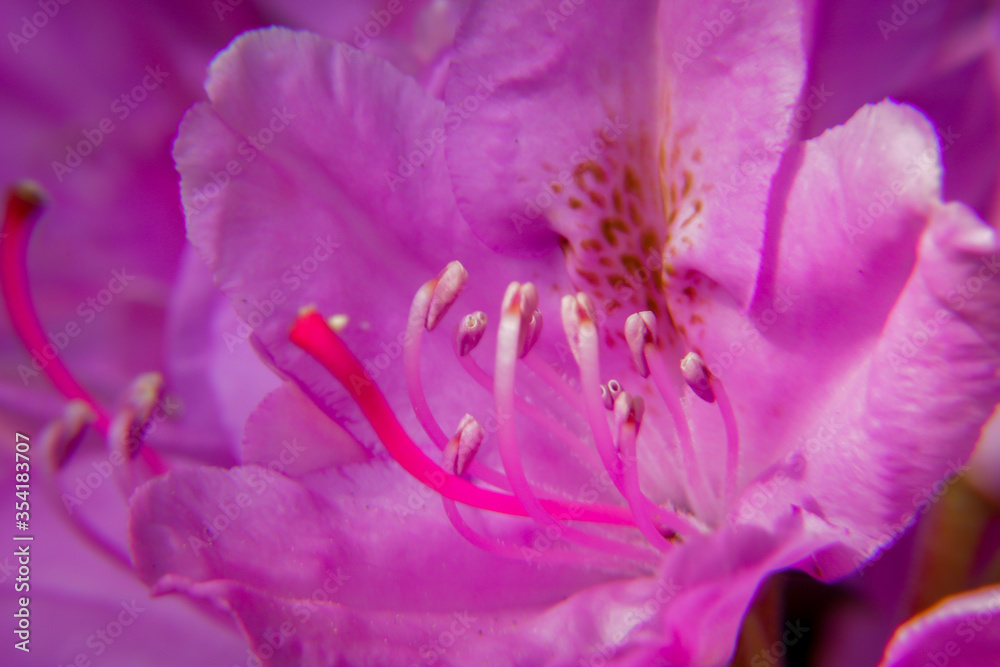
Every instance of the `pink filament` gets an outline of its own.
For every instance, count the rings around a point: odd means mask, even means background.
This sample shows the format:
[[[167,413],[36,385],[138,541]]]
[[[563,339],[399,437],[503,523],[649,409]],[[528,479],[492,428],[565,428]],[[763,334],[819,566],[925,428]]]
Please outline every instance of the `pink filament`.
[[[672,417],[677,431],[681,458],[681,465],[685,473],[682,480],[688,491],[690,501],[704,508],[706,500],[703,496],[710,488],[702,466],[700,466],[694,449],[692,436],[686,414],[677,394],[671,385],[661,356],[653,344],[647,344],[644,348],[645,357],[655,385]]]
[[[543,428],[568,447],[577,450],[582,460],[586,461],[590,457],[591,451],[585,451],[584,443],[555,419],[534,405],[515,395],[514,399],[516,408],[531,420]],[[460,364],[471,378],[492,394],[493,390],[493,378],[477,364],[470,355],[458,356]],[[530,358],[530,354],[525,359]]]
[[[598,451],[609,475],[622,495],[627,498],[623,472],[619,465],[620,461],[613,442],[606,415],[607,411],[603,404],[599,379],[600,362],[596,327],[593,322],[581,323],[579,338],[579,367],[583,386],[588,419]],[[673,512],[665,512],[641,493],[634,499],[643,506],[647,516],[662,517],[663,527],[685,535],[690,535],[698,531],[688,520]]]
[[[414,315],[413,310],[417,308],[417,302],[422,296],[418,294],[408,319],[407,332],[407,341],[404,347],[404,373],[409,397],[416,416],[423,429],[439,449],[443,450],[449,439],[435,419],[425,398],[422,386],[422,381],[420,373],[420,352],[423,332],[425,328],[425,319]],[[428,289],[426,284],[420,291]]]
[[[464,521],[459,512],[455,502],[449,498],[441,497],[445,512],[456,532],[474,546],[493,554],[510,559],[551,564],[572,564],[582,566],[587,566],[587,560],[584,555],[576,551],[560,550],[552,550],[539,553],[535,548],[525,547],[526,552],[532,555],[531,559],[518,547],[500,542],[482,535],[478,533]]]
[[[531,518],[543,526],[552,528],[561,536],[590,548],[614,555],[633,558],[640,561],[649,559],[649,553],[644,549],[591,534],[569,526],[558,520],[542,506],[529,485],[520,457],[514,420],[514,389],[521,317],[518,307],[514,306],[502,314],[497,343],[494,395],[497,413],[511,417],[500,420],[498,432],[499,453],[514,493]]]
[[[515,395],[515,406],[530,419],[549,431],[549,433],[573,449],[581,450],[584,442],[546,413]],[[671,530],[681,535],[688,536],[700,533],[700,529],[694,526],[686,517],[659,507],[646,497],[642,495],[642,502],[646,505],[645,510],[647,516],[651,516],[654,522],[658,521],[662,529]],[[477,364],[471,355],[461,355],[457,357],[468,374],[488,392],[493,393],[493,378]],[[590,459],[591,451],[579,451],[582,460]],[[583,408],[583,403],[579,396],[573,395],[574,399],[573,403]],[[545,365],[536,358],[536,364]],[[522,360],[532,359],[530,354]]]
[[[672,544],[657,529],[648,510],[648,506],[653,503],[643,494],[639,485],[637,452],[636,445],[636,432],[637,426],[633,420],[629,419],[622,424],[619,433],[619,448],[623,465],[623,475],[624,495],[636,519],[636,523],[640,531],[652,545],[664,552],[671,548]]]
[[[289,339],[308,353],[336,377],[352,396],[391,456],[411,475],[441,495],[470,506],[515,516],[528,516],[525,510],[515,497],[478,487],[463,479],[447,473],[416,446],[399,423],[378,387],[366,377],[364,369],[339,337],[331,330],[322,316],[315,310],[299,315],[291,329]],[[633,518],[626,509],[614,506],[591,504],[572,508],[581,521],[628,526],[634,525]],[[541,500],[548,512],[563,513],[571,509],[570,504],[556,500]]]
[[[721,413],[726,432],[727,442],[726,467],[726,474],[723,499],[727,502],[733,498],[737,490],[739,458],[739,435],[735,417],[731,402],[720,380],[714,376],[710,376],[711,387],[715,394]]]
[[[624,495],[623,477],[618,465],[618,458],[607,421],[607,413],[601,393],[600,364],[596,326],[593,322],[587,321],[580,324],[579,339],[579,366],[585,406],[589,425],[600,457],[616,488]]]
[[[425,328],[423,319],[415,316],[411,312],[407,328],[408,343],[404,346],[404,371],[408,394],[419,423],[438,449],[443,450],[449,439],[434,417],[424,394],[420,369],[420,349]],[[468,471],[472,476],[482,480],[494,487],[505,490],[511,489],[503,473],[492,469],[478,461],[473,460]]]

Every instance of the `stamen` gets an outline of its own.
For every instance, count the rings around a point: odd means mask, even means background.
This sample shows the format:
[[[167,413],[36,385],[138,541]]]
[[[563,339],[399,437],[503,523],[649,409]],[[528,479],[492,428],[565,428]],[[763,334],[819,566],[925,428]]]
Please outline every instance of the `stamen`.
[[[523,285],[512,283],[504,297],[497,343],[494,384],[494,392],[497,414],[509,416],[499,422],[498,437],[500,457],[514,493],[531,518],[543,526],[557,530],[557,534],[591,548],[614,555],[644,560],[648,559],[648,552],[630,545],[581,531],[559,521],[542,506],[530,487],[521,462],[514,420],[514,387],[519,345],[523,340],[524,318],[523,306],[531,303],[524,295],[535,291],[530,283]]]
[[[582,292],[575,298],[568,295],[563,297],[562,306],[563,320],[571,350],[578,361],[588,422],[601,459],[616,488],[625,496],[624,479],[618,464],[618,453],[612,439],[603,405],[598,377],[600,365],[597,332],[592,301]],[[676,514],[662,512],[656,505],[646,499],[647,508],[658,516],[663,515],[663,523],[671,529],[686,535],[699,532],[692,522]],[[690,447],[690,434],[688,430],[688,439]]]
[[[533,283],[527,283],[521,284],[513,281],[508,287],[503,299],[502,308],[504,313],[511,308],[516,307],[520,316],[522,330],[529,324],[534,313],[538,311],[539,295],[537,289]]]
[[[457,297],[458,285],[465,269],[457,262],[452,262],[438,277],[424,284],[414,298],[408,318],[406,342],[404,346],[404,372],[408,395],[418,421],[425,432],[439,450],[444,450],[449,440],[435,418],[424,393],[420,366],[420,353],[424,331],[429,328],[429,312],[443,277],[448,276],[449,282],[445,292]],[[509,484],[502,473],[476,462],[471,471],[474,476],[497,488],[510,490]],[[438,317],[440,317],[450,304],[439,305]],[[441,298],[438,303],[444,303],[447,299]]]
[[[682,376],[688,385],[700,398],[709,403],[715,403],[715,397],[708,379],[708,372],[707,367],[700,355],[695,352],[690,352],[680,361],[680,367]]]
[[[131,385],[124,405],[112,421],[107,438],[109,451],[113,455],[120,457],[124,464],[115,466],[115,476],[124,497],[128,499],[138,484],[136,480],[136,472],[131,464],[143,448],[147,427],[154,408],[161,400],[163,393],[163,378],[161,374],[153,372],[139,376]],[[163,469],[149,471],[152,477],[167,471]]]
[[[685,411],[680,401],[678,392],[668,376],[666,368],[657,348],[651,343],[647,343],[644,349],[644,356],[655,385],[672,417],[678,437],[681,465],[685,473],[681,477],[681,482],[686,489],[692,504],[701,509],[708,509],[706,496],[711,488],[706,476],[704,468],[700,465],[694,449],[692,436]]]
[[[601,397],[604,407],[608,410],[612,410],[614,406],[614,401],[611,392],[605,383],[600,386],[601,393]]]
[[[527,516],[526,511],[514,497],[475,486],[463,479],[446,473],[414,444],[396,418],[378,387],[366,377],[364,368],[315,310],[303,309],[291,328],[290,339],[336,377],[353,398],[391,456],[411,475],[439,494],[470,506],[515,516]],[[634,526],[630,512],[619,507],[594,504],[581,506],[556,500],[541,499],[543,506],[552,513],[576,512],[580,521],[619,525]]]
[[[612,402],[614,402],[623,390],[620,384],[617,380],[611,379],[607,385]]]
[[[520,325],[517,349],[518,358],[523,358],[531,349],[541,332],[541,320],[540,313],[533,331],[532,323],[535,318],[539,297],[536,287],[530,283],[521,284],[513,281],[508,287],[503,299],[502,308],[503,313],[510,307],[517,306],[520,320]],[[533,334],[535,340],[529,340]]]
[[[522,549],[482,536],[469,526],[460,515],[454,500],[442,496],[443,506],[447,517],[458,534],[475,546],[494,554],[507,558],[528,560],[525,551],[531,555],[530,560],[545,563],[574,564],[585,565],[584,555],[576,552],[562,550],[539,555],[529,549]],[[462,475],[475,455],[485,436],[482,428],[471,415],[466,414],[460,422],[456,435],[450,440],[443,453],[442,465],[448,473]]]
[[[618,441],[623,470],[625,497],[635,517],[638,528],[650,543],[661,551],[667,551],[672,545],[657,529],[647,509],[652,501],[642,493],[639,483],[636,441],[642,410],[641,397],[632,398],[626,391],[618,395],[614,406],[616,418],[619,422],[618,431]]]
[[[641,425],[645,410],[645,399],[641,396],[633,396],[633,414],[637,427]]]
[[[38,476],[41,493],[45,495],[52,507],[59,507],[62,511],[56,511],[58,518],[83,544],[88,545],[107,558],[129,578],[134,578],[136,574],[131,557],[127,551],[105,535],[81,510],[84,501],[78,499],[74,491],[64,485],[58,469],[77,446],[68,442],[83,437],[88,421],[94,417],[90,407],[83,401],[72,399],[66,404],[63,414],[48,424],[38,438],[41,449],[41,460],[49,462],[49,469]],[[188,599],[187,603],[200,613],[207,613],[206,608]]]
[[[627,318],[625,325],[624,332],[628,346],[639,374],[644,378],[648,377],[650,372],[645,356],[645,347],[647,343],[656,344],[656,317],[651,311],[643,311],[632,315]]]
[[[87,427],[92,425],[95,419],[95,415],[89,405],[82,401],[75,399],[68,402],[65,407],[62,419],[54,420],[45,431],[44,436],[47,440],[43,444],[43,451],[47,450],[51,455],[50,464],[53,470],[60,470],[76,451],[86,432]]]
[[[527,331],[524,344],[520,350],[518,356],[520,358],[524,358],[531,350],[540,337],[542,329],[543,320],[541,311],[536,310],[532,315],[530,321],[527,326]]]
[[[589,297],[581,293],[575,297],[568,295],[564,296],[562,302],[562,317],[568,343],[580,369],[581,380],[586,411],[591,432],[601,459],[615,486],[622,492],[624,488],[621,472],[616,466],[617,456],[607,422],[599,377],[599,358],[597,332],[592,316],[593,310]]]
[[[434,417],[424,394],[420,369],[420,355],[423,333],[429,326],[428,319],[435,288],[438,282],[437,278],[424,284],[413,299],[407,323],[406,342],[404,346],[404,372],[409,398],[419,423],[438,449],[443,450],[449,439]]]
[[[616,397],[613,407],[616,429],[620,429],[622,424],[629,419],[633,420],[637,427],[641,424],[641,420],[644,413],[644,399],[640,396],[633,396],[627,392],[620,391]]]
[[[27,250],[34,224],[43,212],[45,196],[40,186],[30,181],[25,181],[15,185],[9,192],[6,212],[0,235],[0,286],[13,328],[27,350],[39,352],[50,345],[31,298],[27,269]],[[108,413],[78,382],[57,354],[52,355],[44,371],[58,391],[70,401],[76,400],[85,403],[93,413],[93,427],[106,438],[110,424]],[[141,450],[143,458],[152,471],[166,471],[168,467],[155,451],[147,447]]]
[[[457,352],[460,357],[464,357],[470,353],[480,342],[485,332],[487,324],[487,315],[482,311],[477,311],[466,316],[457,327],[455,339],[455,347]]]
[[[726,473],[722,495],[723,499],[728,501],[735,494],[738,480],[739,450],[739,437],[735,417],[730,400],[720,380],[710,372],[700,355],[691,351],[681,362],[681,372],[687,383],[698,396],[710,403],[718,402],[727,437]]]
[[[434,286],[426,317],[426,326],[428,331],[432,331],[437,325],[464,289],[468,278],[468,274],[463,265],[457,261],[452,261],[445,268],[434,282]]]
[[[446,472],[455,475],[464,475],[485,437],[485,433],[477,421],[467,413],[460,422],[456,434],[447,444],[443,453],[443,466]]]
[[[87,420],[92,417],[90,406],[79,400],[71,400],[66,406],[62,415],[48,424],[39,437],[43,458],[52,465],[48,473],[39,475],[42,493],[47,495],[51,504],[64,510],[57,513],[71,531],[86,544],[92,546],[129,574],[133,574],[132,563],[127,553],[104,536],[75,506],[82,503],[62,485],[58,470],[76,446],[68,441],[78,441],[83,436]]]

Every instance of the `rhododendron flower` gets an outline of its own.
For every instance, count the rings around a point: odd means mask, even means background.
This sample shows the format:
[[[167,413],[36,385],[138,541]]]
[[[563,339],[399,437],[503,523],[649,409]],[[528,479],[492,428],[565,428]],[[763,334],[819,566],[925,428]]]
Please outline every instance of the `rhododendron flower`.
[[[998,286],[983,275],[994,270],[997,236],[968,207],[940,201],[940,153],[933,127],[915,109],[889,101],[863,107],[842,125],[799,143],[792,122],[806,87],[808,13],[797,3],[564,3],[548,8],[508,1],[472,4],[459,31],[442,101],[387,62],[305,33],[274,29],[242,36],[212,64],[207,101],[188,112],[175,146],[190,239],[252,334],[258,355],[285,381],[259,405],[245,426],[242,467],[176,470],[143,486],[132,499],[132,549],[142,575],[155,589],[223,603],[238,620],[254,653],[266,664],[629,664],[722,665],[730,658],[740,620],[764,575],[791,566],[828,581],[873,557],[915,517],[910,498],[966,459],[997,398]],[[239,149],[251,137],[263,144],[251,161]],[[873,223],[858,225],[857,209],[868,210]],[[277,108],[290,121],[271,127]]]
[[[35,442],[33,509],[38,535],[32,596],[35,658],[64,663],[113,660],[261,664],[725,664],[741,621],[752,636],[764,576],[794,567],[826,582],[875,561],[964,463],[996,396],[996,236],[982,221],[995,213],[996,159],[968,136],[994,139],[995,49],[976,3],[916,11],[788,2],[476,2],[360,0],[319,7],[306,2],[153,6],[155,21],[136,35],[130,14],[35,3],[6,7],[13,58],[2,70],[15,103],[4,107],[7,181],[40,175],[53,200],[27,261],[28,230],[41,209],[33,186],[14,188],[1,241],[5,306],[27,355],[7,344],[2,421]],[[981,596],[956,600],[904,626],[885,659],[956,657],[945,636],[991,610]],[[232,34],[275,18],[322,35],[273,30],[244,36],[215,61],[207,86],[209,101],[188,113],[175,148],[193,251],[181,258],[180,217],[166,149],[175,123],[195,95],[208,55]],[[956,659],[985,658],[992,634],[979,632]],[[132,562],[155,593],[186,594],[152,602],[133,577]],[[124,500],[131,500],[131,554],[123,547]],[[177,453],[231,468],[183,468]],[[862,78],[853,57],[883,56]],[[92,316],[79,339],[65,327]],[[979,464],[976,479],[989,489],[991,469]],[[184,634],[184,646],[163,644],[170,632]],[[70,402],[55,401],[43,373]],[[238,646],[229,615],[248,639]]]

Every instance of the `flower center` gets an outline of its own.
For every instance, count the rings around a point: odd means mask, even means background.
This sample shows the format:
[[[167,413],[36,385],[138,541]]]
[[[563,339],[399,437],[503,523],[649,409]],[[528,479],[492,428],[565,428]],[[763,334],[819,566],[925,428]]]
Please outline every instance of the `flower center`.
[[[454,261],[438,276],[421,287],[411,305],[404,356],[404,371],[409,398],[420,426],[443,454],[444,467],[438,465],[408,436],[380,391],[331,325],[313,308],[304,309],[291,328],[290,338],[335,376],[354,399],[391,456],[408,473],[442,496],[447,516],[461,535],[477,546],[502,555],[525,558],[526,550],[475,532],[464,521],[454,503],[498,513],[529,518],[549,534],[586,549],[544,554],[543,560],[563,562],[573,554],[595,552],[648,566],[655,563],[655,552],[674,548],[674,543],[708,530],[697,518],[670,505],[654,503],[640,488],[637,448],[647,401],[629,392],[616,380],[601,382],[599,338],[593,302],[585,293],[563,297],[561,315],[567,341],[579,368],[582,392],[574,391],[549,365],[531,353],[543,326],[534,285],[512,283],[505,294],[498,324],[494,376],[490,376],[472,357],[487,327],[487,316],[479,310],[462,318],[455,331],[454,351],[469,377],[493,395],[496,414],[498,451],[503,470],[492,469],[474,458],[484,437],[481,427],[470,414],[463,418],[454,437],[449,437],[435,419],[422,388],[420,353],[423,334],[434,329],[464,288],[468,273]],[[571,451],[588,446],[587,440],[571,432],[563,422],[515,393],[517,368],[522,364],[563,398],[587,426],[608,479],[623,497],[628,507],[556,498],[530,482],[523,464],[516,422],[523,417]],[[727,467],[722,491],[713,492],[726,502],[735,492],[739,445],[735,419],[724,389],[696,354],[689,354],[673,374],[669,373],[657,345],[655,314],[646,310],[628,318],[624,332],[641,376],[651,377],[676,427],[680,465],[690,498],[713,493],[695,451],[686,414],[680,398],[685,387],[705,401],[718,403],[727,433]],[[667,447],[655,430],[644,446]],[[634,535],[613,527],[631,527],[646,539],[637,542]],[[599,532],[573,525],[597,524],[609,527]]]

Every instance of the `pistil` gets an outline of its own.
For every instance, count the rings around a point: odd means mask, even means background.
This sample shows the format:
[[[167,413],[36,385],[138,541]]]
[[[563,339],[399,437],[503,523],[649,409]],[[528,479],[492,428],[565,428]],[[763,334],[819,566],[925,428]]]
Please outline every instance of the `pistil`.
[[[330,329],[323,317],[313,309],[305,309],[297,318],[290,331],[290,339],[314,358],[336,378],[351,395],[391,456],[412,476],[439,494],[470,506],[515,516],[527,516],[526,509],[512,496],[478,487],[457,476],[448,474],[421,451],[408,436],[377,386],[366,377],[364,369],[337,334]],[[626,509],[615,506],[591,504],[580,508],[572,508],[581,521],[617,525],[634,525],[631,515]],[[550,513],[570,512],[571,506],[565,501],[542,499],[541,503]]]

